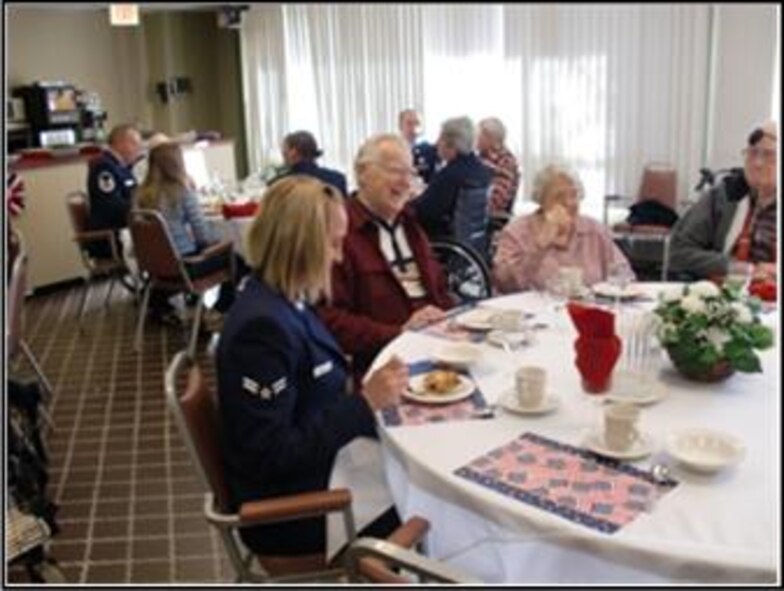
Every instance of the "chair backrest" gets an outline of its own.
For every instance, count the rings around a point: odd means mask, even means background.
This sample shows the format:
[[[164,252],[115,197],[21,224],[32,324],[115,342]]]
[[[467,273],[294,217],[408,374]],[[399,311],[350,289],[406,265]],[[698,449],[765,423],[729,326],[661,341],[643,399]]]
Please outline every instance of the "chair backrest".
[[[471,247],[456,239],[443,238],[431,243],[431,247],[436,258],[446,273],[447,285],[450,293],[462,303],[485,299],[492,296],[492,287],[490,271],[482,256]]]
[[[152,210],[134,209],[130,211],[129,227],[134,247],[135,254],[140,270],[145,271],[155,278],[171,279],[177,280],[187,278],[178,255],[168,231],[165,221],[159,212]]]
[[[73,232],[77,234],[87,231],[88,227],[89,211],[89,203],[85,191],[74,191],[67,194],[66,199]]]
[[[489,216],[488,208],[490,187],[486,185],[465,185],[459,189],[453,217],[453,236],[458,240],[472,247],[487,261],[489,256],[488,232]]]
[[[13,357],[18,349],[22,333],[22,313],[26,289],[27,277],[27,267],[28,263],[27,254],[18,233],[14,234],[18,249],[17,253],[14,258],[8,290],[8,315],[7,338],[8,356]]]
[[[187,351],[179,351],[166,371],[165,382],[167,404],[174,417],[178,428],[204,486],[213,494],[218,508],[224,512],[228,512],[229,500],[220,441],[220,419],[215,395],[209,390],[197,365],[188,368],[189,361]],[[186,367],[189,370],[183,396],[178,396],[177,385],[178,377]]]
[[[638,202],[644,200],[654,200],[666,206],[675,211],[677,207],[677,173],[675,169],[668,165],[664,164],[648,164],[644,169],[640,187],[637,198]]]

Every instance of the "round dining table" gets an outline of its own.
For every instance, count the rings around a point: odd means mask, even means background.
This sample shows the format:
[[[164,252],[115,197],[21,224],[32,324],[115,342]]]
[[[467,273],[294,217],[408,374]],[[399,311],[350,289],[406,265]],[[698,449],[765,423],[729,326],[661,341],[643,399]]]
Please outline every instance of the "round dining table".
[[[651,373],[664,398],[641,408],[640,428],[652,445],[650,456],[620,462],[648,475],[655,464],[665,464],[677,484],[616,531],[606,532],[485,485],[456,473],[474,460],[519,438],[542,438],[571,449],[584,450],[589,437],[601,428],[602,403],[585,394],[575,363],[574,342],[577,335],[564,306],[541,293],[525,292],[480,302],[481,307],[518,310],[530,314],[529,323],[537,327],[526,346],[499,348],[481,340],[482,357],[469,374],[494,412],[466,419],[396,425],[379,420],[381,467],[394,503],[402,518],[422,514],[432,525],[426,544],[426,554],[491,584],[585,584],[770,583],[779,580],[780,532],[780,371],[777,333],[772,348],[761,352],[762,373],[737,373],[721,383],[693,383],[679,375],[661,350]],[[664,449],[668,435],[689,428],[708,428],[731,434],[745,444],[745,457],[736,465],[713,474],[695,473],[674,460]],[[558,403],[553,411],[535,416],[508,412],[498,402],[514,388],[514,373],[522,365],[539,365],[547,370],[547,391]],[[380,353],[375,367],[396,355],[411,364],[427,360],[448,342],[443,335],[405,331]],[[608,305],[614,311],[653,309],[657,292],[671,284],[639,284],[644,301]],[[777,312],[768,312],[762,320],[776,329]]]

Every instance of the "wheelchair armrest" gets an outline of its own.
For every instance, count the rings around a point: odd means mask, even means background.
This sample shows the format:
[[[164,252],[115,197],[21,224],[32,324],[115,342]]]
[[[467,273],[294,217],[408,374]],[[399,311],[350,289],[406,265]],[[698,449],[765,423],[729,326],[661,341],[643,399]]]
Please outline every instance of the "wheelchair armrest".
[[[429,522],[422,517],[416,516],[411,518],[393,532],[386,540],[388,542],[403,549],[412,549],[422,541],[430,526]],[[359,560],[358,569],[364,576],[374,581],[382,581],[388,583],[401,583],[400,577],[390,573],[389,569],[381,559],[367,557]]]
[[[223,241],[205,248],[202,252],[195,256],[187,257],[183,257],[183,262],[194,263],[199,263],[216,256],[230,252],[233,248],[233,243],[230,241]]]
[[[304,493],[269,499],[244,503],[239,507],[239,525],[244,526],[265,523],[270,523],[323,515],[332,512],[343,511],[351,507],[352,498],[349,489],[335,489],[331,490]]]

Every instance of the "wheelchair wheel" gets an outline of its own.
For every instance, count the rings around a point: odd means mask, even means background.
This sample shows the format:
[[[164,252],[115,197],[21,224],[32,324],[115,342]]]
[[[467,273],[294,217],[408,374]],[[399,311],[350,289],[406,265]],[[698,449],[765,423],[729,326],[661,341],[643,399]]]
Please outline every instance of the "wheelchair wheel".
[[[444,238],[433,242],[431,246],[434,254],[446,273],[448,289],[453,296],[461,303],[465,303],[488,298],[492,295],[490,272],[483,258],[471,247],[456,240]]]

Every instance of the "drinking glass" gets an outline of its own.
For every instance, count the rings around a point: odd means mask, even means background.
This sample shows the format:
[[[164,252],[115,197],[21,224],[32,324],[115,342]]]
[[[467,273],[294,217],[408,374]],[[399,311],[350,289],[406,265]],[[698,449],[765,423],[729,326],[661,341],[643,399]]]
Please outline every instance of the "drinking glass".
[[[613,297],[616,312],[620,310],[620,304],[622,296],[631,281],[626,265],[621,262],[616,262],[610,266],[607,278],[607,282],[614,287],[615,296]]]
[[[745,261],[731,260],[728,266],[727,274],[725,280],[727,287],[737,290],[741,294],[746,293],[751,282],[753,270],[753,265]]]

